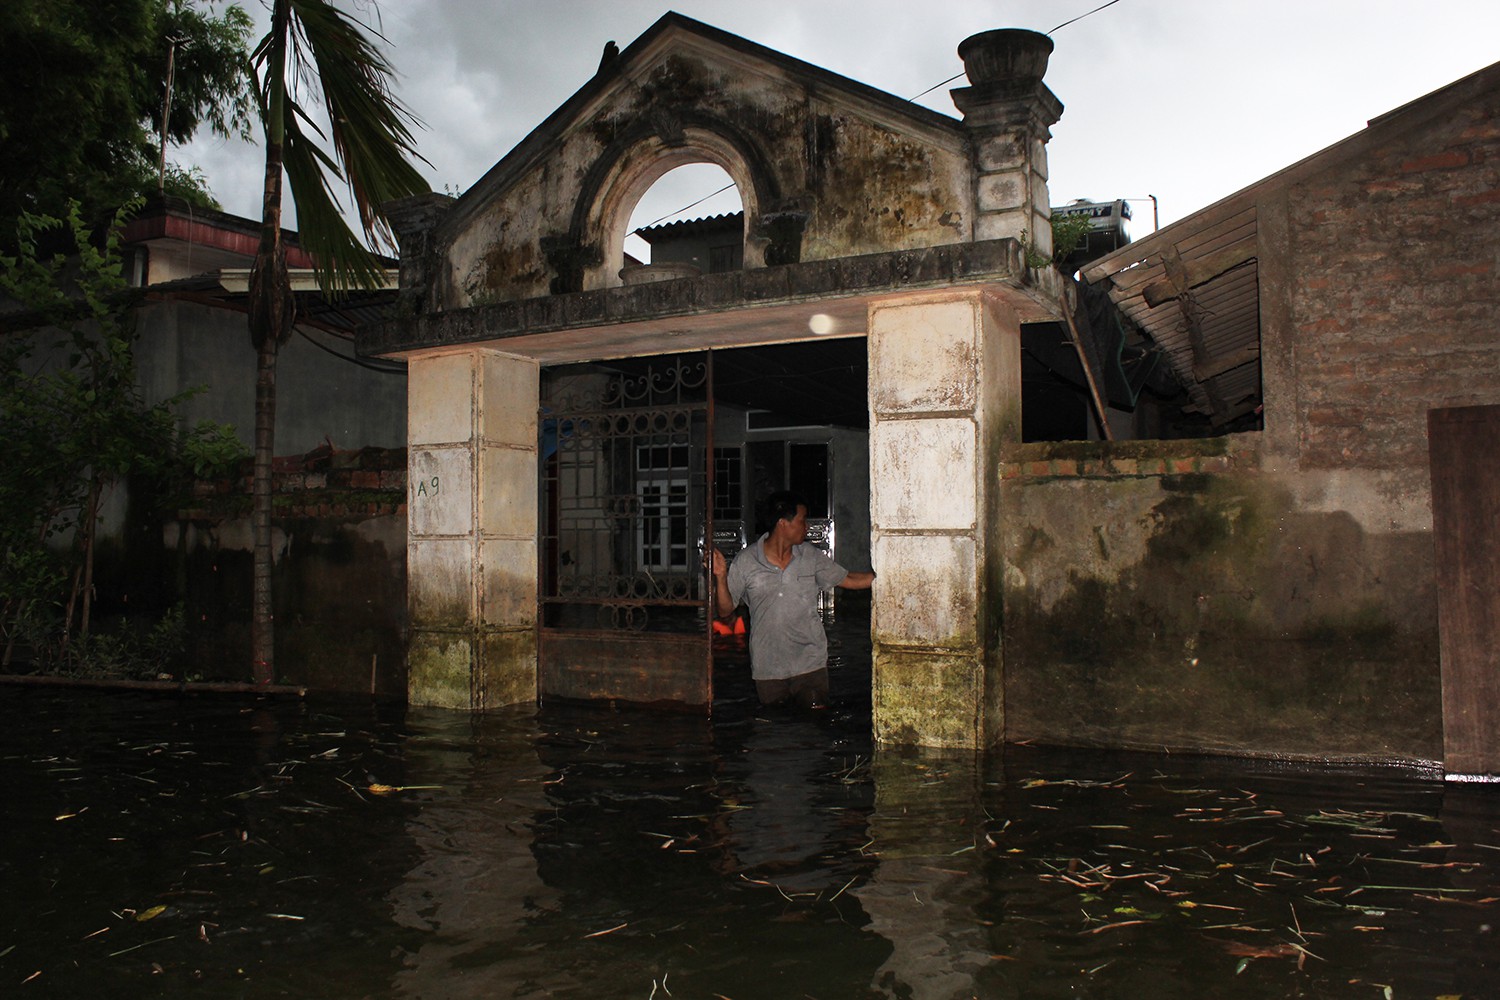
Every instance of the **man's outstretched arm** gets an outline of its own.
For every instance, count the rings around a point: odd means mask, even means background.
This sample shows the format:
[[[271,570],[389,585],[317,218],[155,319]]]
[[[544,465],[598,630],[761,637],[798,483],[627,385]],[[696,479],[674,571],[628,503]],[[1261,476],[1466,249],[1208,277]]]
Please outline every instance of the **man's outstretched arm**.
[[[714,589],[714,608],[716,616],[723,621],[733,617],[735,604],[730,595],[727,583],[728,562],[723,553],[715,547],[711,547],[711,572]]]

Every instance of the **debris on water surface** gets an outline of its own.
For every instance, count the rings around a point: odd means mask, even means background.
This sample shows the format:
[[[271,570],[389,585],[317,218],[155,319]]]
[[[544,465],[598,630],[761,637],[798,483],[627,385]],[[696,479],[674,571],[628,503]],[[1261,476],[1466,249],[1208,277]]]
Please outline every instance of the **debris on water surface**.
[[[437,789],[443,787],[435,784],[422,785],[394,786],[373,781],[367,788],[370,793],[378,795],[387,795],[404,791]]]

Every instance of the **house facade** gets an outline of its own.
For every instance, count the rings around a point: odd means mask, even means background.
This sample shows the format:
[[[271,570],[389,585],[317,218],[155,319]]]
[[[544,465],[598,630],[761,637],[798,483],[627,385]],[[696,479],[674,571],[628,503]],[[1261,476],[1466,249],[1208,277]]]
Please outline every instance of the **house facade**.
[[[944,117],[673,13],[629,46],[457,201],[432,196],[396,207],[402,250],[398,319],[359,336],[362,354],[405,359],[409,368],[408,691],[412,703],[476,709],[561,695],[711,705],[690,535],[712,530],[717,376],[739,350],[840,342],[866,356],[869,557],[880,574],[872,608],[874,730],[881,742],[981,748],[1009,740],[1431,762],[1443,756],[1444,719],[1431,506],[1422,430],[1428,409],[1495,403],[1495,68],[1378,120],[1364,133],[1084,269],[1126,332],[1111,341],[1076,289],[1049,265],[1046,140],[1063,107],[1042,81],[1050,40],[1029,32],[986,32],[960,45],[970,82],[952,93],[962,118]],[[736,182],[744,208],[740,269],[627,284],[623,241],[630,210],[654,180],[683,162],[714,162]],[[1021,426],[1028,329],[1066,330],[1095,403],[1099,440],[1027,442]],[[1150,387],[1145,364],[1109,375],[1125,349],[1172,375],[1170,436],[1146,440],[1128,413]],[[662,461],[661,489],[706,512],[674,537],[636,484]],[[547,380],[568,365],[610,368],[585,402],[549,398]],[[685,553],[677,574],[655,558],[675,544]]]

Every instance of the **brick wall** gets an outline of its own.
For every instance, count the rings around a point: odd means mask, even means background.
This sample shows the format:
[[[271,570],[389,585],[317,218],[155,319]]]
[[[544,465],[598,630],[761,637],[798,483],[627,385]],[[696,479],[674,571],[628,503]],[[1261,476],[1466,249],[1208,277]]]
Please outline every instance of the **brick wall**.
[[[1084,441],[1070,442],[1040,442],[1014,446],[1000,466],[1001,480],[1061,478],[1072,479],[1103,479],[1195,474],[1221,474],[1236,470],[1254,470],[1260,462],[1258,433],[1204,438],[1163,440],[1147,439],[1111,442]]]
[[[273,467],[274,517],[359,519],[381,516],[406,515],[405,500],[407,449],[370,447],[352,451],[341,451],[324,446],[301,456],[276,457]],[[249,462],[245,462],[236,477],[196,482],[190,504],[178,514],[181,520],[202,522],[248,514],[251,489]]]
[[[1440,108],[1432,120],[1414,124],[1349,162],[1294,188],[1291,194],[1292,302],[1296,369],[1299,377],[1299,443],[1303,468],[1426,469],[1426,411],[1433,407],[1500,402],[1500,280],[1500,95],[1492,91],[1477,100]]]

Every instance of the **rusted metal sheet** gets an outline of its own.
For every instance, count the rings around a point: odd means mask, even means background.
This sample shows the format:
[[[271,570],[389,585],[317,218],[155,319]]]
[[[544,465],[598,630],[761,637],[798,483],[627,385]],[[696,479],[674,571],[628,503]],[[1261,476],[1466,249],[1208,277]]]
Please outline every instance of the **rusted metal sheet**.
[[[1428,417],[1441,654],[1445,771],[1460,775],[1500,775],[1500,465],[1492,460],[1500,435],[1500,405],[1431,410]]]
[[[540,686],[543,705],[551,699],[586,701],[619,701],[708,712],[712,701],[710,645],[704,635],[671,635],[659,633],[590,632],[542,629],[539,637]]]

